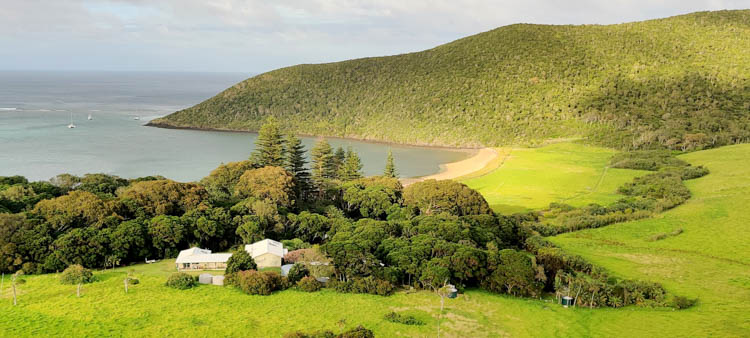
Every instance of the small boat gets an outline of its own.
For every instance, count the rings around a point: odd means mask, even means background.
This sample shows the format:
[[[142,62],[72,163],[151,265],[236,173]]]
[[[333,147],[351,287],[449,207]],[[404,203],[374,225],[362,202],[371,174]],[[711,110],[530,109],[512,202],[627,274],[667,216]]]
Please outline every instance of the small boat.
[[[92,120],[93,118],[91,113],[90,112],[87,119],[89,120]]]
[[[73,118],[72,113],[71,111],[70,118],[70,124],[68,126],[69,130],[70,129],[76,128],[75,124],[73,124]]]
[[[135,116],[134,119],[135,120],[140,120],[140,117],[139,116]]]

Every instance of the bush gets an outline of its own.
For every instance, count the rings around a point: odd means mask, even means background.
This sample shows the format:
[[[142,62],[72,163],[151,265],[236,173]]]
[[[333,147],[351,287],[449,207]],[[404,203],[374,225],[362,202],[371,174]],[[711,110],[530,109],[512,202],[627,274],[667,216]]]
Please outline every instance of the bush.
[[[372,276],[360,278],[354,278],[347,281],[330,280],[327,286],[333,289],[337,292],[344,293],[362,293],[385,296],[392,294],[395,288],[391,283],[385,280],[378,279]]]
[[[166,282],[166,286],[177,289],[182,290],[188,289],[196,286],[196,281],[195,277],[183,272],[172,273]]]
[[[313,277],[306,276],[299,280],[296,284],[298,289],[305,292],[314,292],[319,291],[322,287],[322,283],[319,282]]]
[[[138,285],[140,283],[139,280],[140,279],[134,278],[128,278],[128,283],[131,285]]]
[[[708,169],[702,166],[695,166],[697,167],[690,166],[686,166],[681,169],[681,180],[688,180],[702,177],[710,173]]]
[[[301,331],[297,331],[284,334],[283,338],[334,338],[338,337],[330,330],[326,330],[324,331],[318,331],[311,333],[306,333]]]
[[[386,296],[391,294],[395,288],[390,282],[378,279],[372,276],[360,278],[355,278],[345,282],[335,281],[328,282],[330,283],[332,288],[338,292],[351,293],[362,293]]]
[[[337,335],[329,330],[313,332],[314,333],[306,333],[301,331],[297,331],[284,334],[283,338],[374,338],[374,334],[371,330],[367,329],[360,325],[360,326],[343,332]]]
[[[283,281],[279,273],[274,271],[264,271],[248,270],[235,273],[231,279],[231,284],[248,294],[255,295],[269,295],[274,291],[281,289],[283,286]]]
[[[297,282],[310,275],[309,269],[303,264],[299,263],[295,263],[291,268],[287,276],[288,279],[291,284],[296,284]]]
[[[232,254],[232,255],[227,261],[227,267],[225,271],[226,274],[232,274],[241,271],[252,270],[256,270],[257,266],[253,259],[246,250],[238,250]]]
[[[374,338],[374,334],[371,330],[367,329],[360,325],[359,326],[353,329],[348,330],[336,336],[338,338]]]
[[[693,306],[697,301],[697,299],[689,299],[685,297],[679,296],[674,296],[672,303],[673,307],[677,309],[686,309]]]
[[[385,315],[385,320],[390,322],[403,324],[408,325],[424,325],[424,322],[410,315],[402,315],[392,311]]]
[[[71,285],[90,283],[94,281],[94,277],[91,270],[87,269],[80,265],[74,264],[65,269],[60,276],[60,280],[62,284],[73,284]]]
[[[667,150],[649,150],[645,151],[639,151],[625,152],[614,155],[610,162],[610,166],[614,168],[633,169],[655,171],[667,167],[677,167],[686,166],[687,163],[673,156],[671,151]]]
[[[662,240],[667,238],[669,236],[665,233],[660,233],[655,235],[654,235],[649,238],[649,241],[657,241]]]

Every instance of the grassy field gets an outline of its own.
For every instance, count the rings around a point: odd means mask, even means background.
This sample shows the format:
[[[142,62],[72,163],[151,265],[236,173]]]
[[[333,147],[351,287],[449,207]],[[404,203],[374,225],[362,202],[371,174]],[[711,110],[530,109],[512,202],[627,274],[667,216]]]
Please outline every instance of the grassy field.
[[[694,195],[687,203],[652,219],[625,223],[553,237],[553,241],[567,250],[581,255],[621,277],[645,279],[662,283],[670,293],[700,299],[695,307],[680,312],[669,308],[565,309],[549,301],[515,298],[471,290],[454,300],[447,301],[441,327],[444,336],[481,337],[512,336],[516,337],[539,336],[703,337],[707,336],[750,337],[750,215],[745,208],[750,202],[750,144],[688,154],[681,157],[694,164],[708,165],[712,172],[709,176],[687,182]],[[326,290],[312,294],[289,290],[266,296],[248,296],[232,288],[204,285],[184,291],[170,289],[162,285],[173,268],[171,260],[133,267],[142,282],[125,295],[121,282],[129,268],[98,272],[99,282],[84,286],[82,298],[75,298],[75,287],[60,285],[55,275],[31,276],[23,287],[19,306],[12,307],[6,278],[0,304],[0,336],[232,336],[277,337],[294,330],[330,329],[337,332],[361,324],[374,330],[377,336],[435,336],[440,298],[428,292],[400,293],[390,297],[339,294]],[[383,315],[393,310],[414,315],[427,323],[422,326],[407,326],[384,321]],[[647,240],[655,234],[670,232],[679,227],[685,230],[682,234],[653,242]],[[540,190],[542,185],[531,175],[526,184]],[[542,152],[535,156],[564,157]],[[532,171],[543,172],[548,169],[530,167]],[[599,159],[587,167],[606,162]],[[577,146],[557,145],[558,149]],[[519,204],[532,209],[534,204]]]
[[[699,299],[700,304],[696,308],[681,312],[673,327],[688,336],[692,329],[695,335],[750,336],[750,212],[746,209],[750,201],[750,145],[740,145],[682,155],[681,158],[691,163],[705,165],[712,171],[707,177],[685,182],[695,195],[688,202],[655,218],[562,235],[552,240],[567,251],[585,256],[593,262],[604,266],[618,275],[659,281],[672,292]],[[651,236],[661,233],[669,233],[678,228],[685,230],[682,234],[653,242],[648,240]]]
[[[619,186],[637,176],[641,176],[645,172],[632,170],[607,168],[608,162],[615,151],[610,149],[589,146],[573,143],[559,143],[537,148],[515,148],[500,153],[508,154],[501,166],[495,170],[478,177],[463,180],[467,185],[483,194],[495,212],[506,214],[547,207],[551,202],[562,202],[577,206],[593,203],[608,204],[620,198],[616,191]]]

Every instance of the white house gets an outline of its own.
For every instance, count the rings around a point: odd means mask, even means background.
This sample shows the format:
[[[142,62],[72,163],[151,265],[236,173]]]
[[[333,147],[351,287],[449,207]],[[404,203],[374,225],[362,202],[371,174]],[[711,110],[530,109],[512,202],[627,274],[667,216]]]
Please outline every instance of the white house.
[[[269,267],[281,267],[282,259],[288,250],[284,248],[282,243],[269,239],[265,239],[254,243],[245,245],[245,249],[250,255],[253,258],[259,269]]]
[[[212,253],[210,250],[195,247],[180,251],[175,263],[176,263],[177,270],[222,270],[226,268],[227,261],[232,254],[230,253]]]

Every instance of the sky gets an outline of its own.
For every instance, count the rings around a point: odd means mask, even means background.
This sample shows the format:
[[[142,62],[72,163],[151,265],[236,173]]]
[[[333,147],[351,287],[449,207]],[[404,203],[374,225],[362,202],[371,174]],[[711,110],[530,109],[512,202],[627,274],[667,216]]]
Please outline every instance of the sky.
[[[750,8],[750,0],[438,0],[383,0],[377,1],[343,0],[88,0],[0,0],[0,70],[78,70],[234,72],[259,73],[294,64],[330,62],[369,56],[390,55],[423,50],[467,36],[514,23],[564,24],[609,24],[645,20],[707,10]]]

